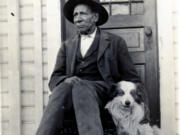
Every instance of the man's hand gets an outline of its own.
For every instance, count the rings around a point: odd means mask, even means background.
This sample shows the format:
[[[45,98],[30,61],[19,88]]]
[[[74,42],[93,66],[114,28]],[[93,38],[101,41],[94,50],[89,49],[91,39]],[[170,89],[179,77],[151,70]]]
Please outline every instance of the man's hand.
[[[70,84],[74,84],[80,82],[82,80],[78,77],[76,76],[72,76],[74,77],[66,78],[64,81],[64,82]]]

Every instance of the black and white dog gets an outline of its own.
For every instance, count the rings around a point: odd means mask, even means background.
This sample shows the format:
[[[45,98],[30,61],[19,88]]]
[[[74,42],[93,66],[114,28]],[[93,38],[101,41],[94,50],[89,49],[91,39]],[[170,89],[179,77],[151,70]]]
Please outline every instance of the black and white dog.
[[[137,92],[138,87],[135,83],[127,81],[121,81],[115,85],[115,88],[118,92],[117,96],[113,98],[113,100],[107,103],[107,104],[105,107],[109,112],[112,116],[113,121],[116,126],[118,135],[162,135],[164,134],[160,133],[160,129],[156,126],[151,127],[149,123],[140,124],[143,119],[145,114],[145,110],[146,106],[138,95]]]

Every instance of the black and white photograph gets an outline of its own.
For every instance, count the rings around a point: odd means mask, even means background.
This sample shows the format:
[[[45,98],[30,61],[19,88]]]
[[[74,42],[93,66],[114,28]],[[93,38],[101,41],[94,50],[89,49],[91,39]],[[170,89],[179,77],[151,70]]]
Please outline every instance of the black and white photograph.
[[[0,0],[0,135],[180,135],[180,81],[179,77],[180,51],[180,2],[176,0],[68,0]]]

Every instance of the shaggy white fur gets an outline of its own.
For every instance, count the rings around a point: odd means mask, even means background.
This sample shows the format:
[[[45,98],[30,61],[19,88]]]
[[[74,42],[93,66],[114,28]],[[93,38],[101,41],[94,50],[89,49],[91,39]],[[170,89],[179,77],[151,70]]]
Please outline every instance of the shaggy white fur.
[[[112,118],[116,127],[118,135],[164,135],[160,133],[160,129],[156,126],[151,127],[149,123],[144,124],[140,124],[140,122],[143,118],[145,113],[144,110],[144,103],[136,103],[136,102],[131,94],[132,91],[136,90],[136,86],[134,83],[125,81],[122,81],[117,84],[117,89],[123,91],[123,94],[121,94],[113,99],[112,101],[108,102],[106,106],[105,107],[109,112],[112,116]],[[126,105],[127,101],[129,102],[127,107],[127,105]]]

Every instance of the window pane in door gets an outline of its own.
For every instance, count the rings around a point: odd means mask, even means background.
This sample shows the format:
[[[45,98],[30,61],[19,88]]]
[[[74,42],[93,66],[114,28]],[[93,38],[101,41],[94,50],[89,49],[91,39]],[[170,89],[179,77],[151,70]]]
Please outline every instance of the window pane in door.
[[[142,3],[132,3],[131,6],[131,14],[134,15],[139,15],[143,14],[144,10],[144,4]]]
[[[113,7],[111,9],[112,15],[118,15],[119,14],[124,15],[128,15],[129,13],[129,4],[114,4],[110,5]]]
[[[142,0],[100,0],[101,4],[105,7],[109,14],[110,15],[142,15],[144,11],[144,1]]]

